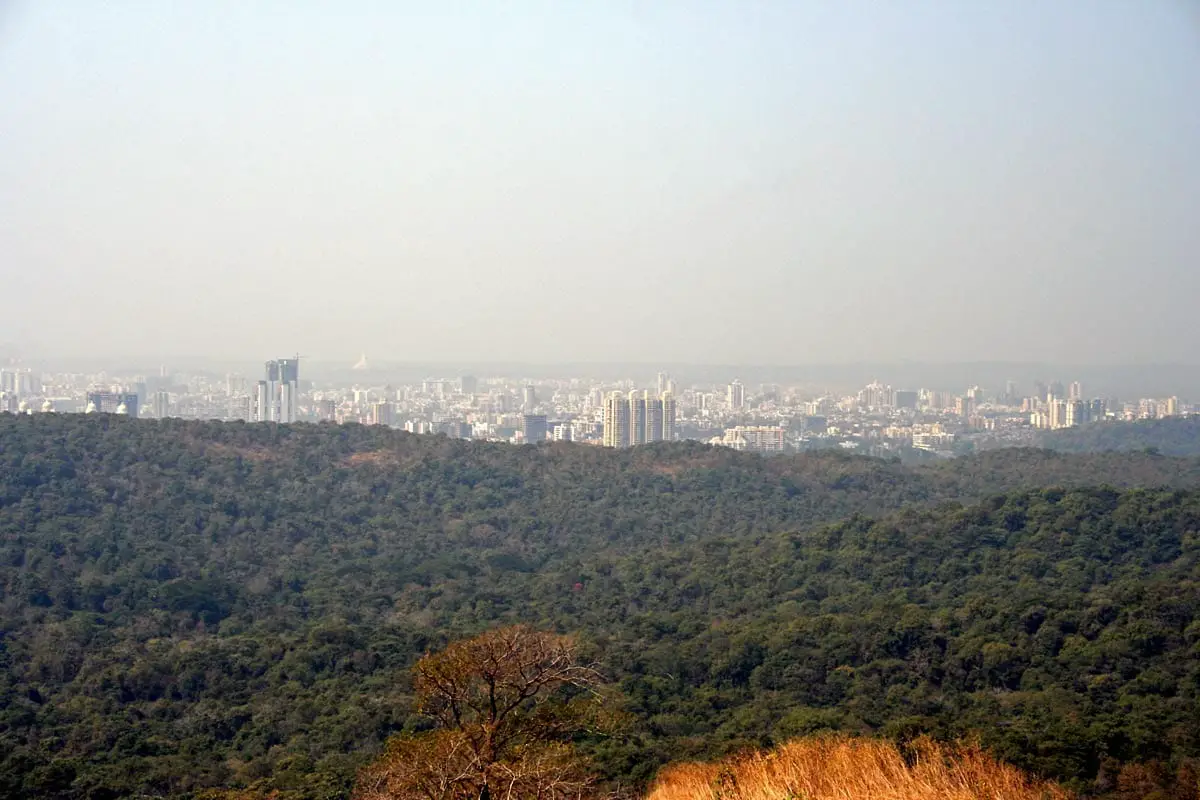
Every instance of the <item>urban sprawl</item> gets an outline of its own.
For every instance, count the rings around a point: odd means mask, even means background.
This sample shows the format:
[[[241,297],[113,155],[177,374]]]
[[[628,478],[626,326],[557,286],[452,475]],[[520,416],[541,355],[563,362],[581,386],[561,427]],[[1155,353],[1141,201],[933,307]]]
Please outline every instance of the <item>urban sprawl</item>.
[[[355,379],[342,382],[303,380],[298,356],[267,361],[260,376],[173,373],[164,368],[154,376],[57,373],[16,366],[0,370],[0,412],[19,414],[50,413],[107,413],[137,417],[385,425],[416,433],[524,444],[553,440],[626,448],[688,438],[740,450],[767,453],[833,447],[880,456],[911,449],[949,456],[963,450],[1034,442],[1040,431],[1073,427],[1093,422],[1182,416],[1197,411],[1174,397],[1121,400],[1086,396],[1081,383],[1048,382],[1019,388],[1012,380],[1000,388],[969,387],[964,391],[898,388],[874,382],[850,394],[824,393],[773,384],[747,386],[735,378],[726,384],[680,386],[670,375],[659,373],[654,387],[638,386],[635,381],[602,382],[579,377],[531,380],[518,377],[443,376],[405,385],[375,384],[364,358],[351,372]]]

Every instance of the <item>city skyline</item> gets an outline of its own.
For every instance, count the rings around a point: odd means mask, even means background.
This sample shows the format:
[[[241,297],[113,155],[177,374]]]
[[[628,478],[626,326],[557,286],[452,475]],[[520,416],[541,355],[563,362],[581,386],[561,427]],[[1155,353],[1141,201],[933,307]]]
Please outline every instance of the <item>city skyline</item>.
[[[1074,375],[1021,382],[1011,378],[987,387],[975,382],[948,389],[909,380],[895,385],[875,378],[848,391],[769,381],[755,383],[736,377],[697,383],[661,368],[642,380],[628,375],[615,380],[580,373],[546,378],[482,373],[428,374],[416,381],[394,381],[361,369],[361,362],[340,378],[302,377],[299,357],[265,360],[259,381],[242,374],[175,373],[163,367],[155,374],[42,372],[10,364],[0,369],[0,411],[12,414],[75,413],[273,423],[307,422],[378,425],[415,433],[519,444],[567,442],[624,449],[687,438],[730,449],[770,454],[832,447],[882,457],[919,451],[944,458],[979,448],[1038,445],[1041,432],[1123,421],[1191,416],[1200,409],[1180,395],[1144,393],[1119,398]]]

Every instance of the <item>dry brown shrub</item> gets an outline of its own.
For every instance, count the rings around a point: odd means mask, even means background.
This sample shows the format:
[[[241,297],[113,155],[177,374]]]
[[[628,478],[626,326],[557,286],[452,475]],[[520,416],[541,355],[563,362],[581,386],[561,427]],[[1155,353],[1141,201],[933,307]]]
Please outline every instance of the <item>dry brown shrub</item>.
[[[657,780],[646,800],[1067,800],[1073,796],[1061,787],[1035,780],[1016,768],[998,762],[975,745],[949,746],[924,739],[914,742],[904,753],[893,743],[873,739],[827,737],[795,740],[775,750],[713,763],[689,763],[666,768]]]

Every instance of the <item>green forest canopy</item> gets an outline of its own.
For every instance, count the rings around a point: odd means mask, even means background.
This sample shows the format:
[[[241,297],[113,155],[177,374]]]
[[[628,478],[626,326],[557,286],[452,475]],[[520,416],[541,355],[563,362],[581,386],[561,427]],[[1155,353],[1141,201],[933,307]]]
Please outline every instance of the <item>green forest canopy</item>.
[[[390,734],[423,725],[412,709],[408,670],[425,650],[498,624],[520,622],[580,634],[624,694],[634,723],[627,735],[582,743],[606,778],[641,782],[666,760],[716,755],[821,729],[978,737],[1009,761],[1082,788],[1105,789],[1123,763],[1160,762],[1173,770],[1200,756],[1200,571],[1200,462],[1145,453],[1065,455],[1035,450],[996,451],[924,468],[828,452],[768,459],[687,442],[616,451],[566,444],[525,447],[466,442],[360,426],[275,426],[52,415],[0,417],[0,794],[51,797],[187,796],[205,787],[258,785],[296,798],[343,797],[356,770]]]

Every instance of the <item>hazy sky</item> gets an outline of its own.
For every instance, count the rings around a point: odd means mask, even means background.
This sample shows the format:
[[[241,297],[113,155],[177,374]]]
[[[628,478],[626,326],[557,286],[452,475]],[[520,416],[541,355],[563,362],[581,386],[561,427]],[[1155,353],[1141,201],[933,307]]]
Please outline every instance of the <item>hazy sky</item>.
[[[1193,0],[934,0],[930,2],[607,0],[367,2],[0,0],[0,338],[48,355],[201,355],[252,360],[294,351],[322,359],[452,360],[808,363],[862,360],[1200,361],[1200,5]]]

